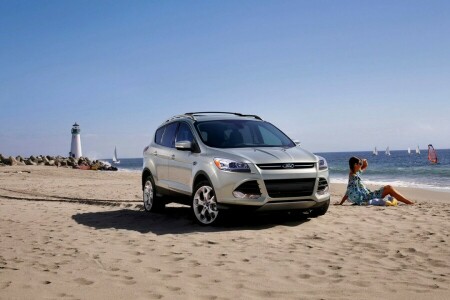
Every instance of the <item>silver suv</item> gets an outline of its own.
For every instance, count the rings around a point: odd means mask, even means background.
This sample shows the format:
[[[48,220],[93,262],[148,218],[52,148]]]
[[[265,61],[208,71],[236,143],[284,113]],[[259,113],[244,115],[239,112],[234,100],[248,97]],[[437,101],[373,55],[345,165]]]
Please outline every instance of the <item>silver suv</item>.
[[[142,182],[144,209],[149,212],[163,209],[166,203],[175,202],[190,205],[196,221],[203,225],[214,224],[222,216],[221,212],[226,209],[247,207],[259,211],[283,210],[309,212],[310,216],[324,215],[330,203],[328,166],[326,160],[303,149],[273,125],[263,120],[258,116],[224,112],[197,112],[175,116],[163,123],[156,131],[150,144],[144,149]]]

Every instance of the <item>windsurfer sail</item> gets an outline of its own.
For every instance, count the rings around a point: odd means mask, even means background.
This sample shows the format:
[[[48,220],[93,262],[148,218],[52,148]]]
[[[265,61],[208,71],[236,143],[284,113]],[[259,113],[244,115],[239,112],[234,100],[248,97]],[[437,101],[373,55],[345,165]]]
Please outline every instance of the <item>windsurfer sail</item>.
[[[419,155],[420,155],[420,150],[418,145],[416,149],[416,154]]]
[[[390,154],[389,145],[386,150],[385,154],[389,156],[392,154]]]
[[[409,155],[410,153],[411,155],[411,150],[409,146],[407,151]]]
[[[436,151],[432,145],[430,143],[428,146],[428,159],[430,162],[435,164],[438,163],[438,159]]]

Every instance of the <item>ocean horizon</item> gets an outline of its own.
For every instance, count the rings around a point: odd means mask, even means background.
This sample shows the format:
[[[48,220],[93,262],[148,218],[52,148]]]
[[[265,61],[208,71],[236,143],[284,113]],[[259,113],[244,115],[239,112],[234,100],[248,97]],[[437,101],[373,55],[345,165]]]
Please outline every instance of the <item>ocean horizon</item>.
[[[414,152],[410,154],[405,150],[390,150],[390,156],[386,155],[384,151],[379,151],[378,155],[373,155],[371,151],[326,152],[316,152],[315,154],[322,156],[327,159],[329,167],[331,183],[347,183],[349,167],[348,160],[351,156],[355,156],[368,159],[369,166],[362,176],[363,181],[367,184],[380,185],[385,185],[390,184],[396,187],[406,187],[428,189],[436,190],[450,193],[450,149],[436,149],[439,161],[438,164],[431,164],[428,160],[427,150],[421,150],[420,156]],[[142,158],[120,158],[120,164],[112,164],[112,159],[104,159],[100,160],[118,167],[118,171],[127,172],[141,172],[143,163]]]

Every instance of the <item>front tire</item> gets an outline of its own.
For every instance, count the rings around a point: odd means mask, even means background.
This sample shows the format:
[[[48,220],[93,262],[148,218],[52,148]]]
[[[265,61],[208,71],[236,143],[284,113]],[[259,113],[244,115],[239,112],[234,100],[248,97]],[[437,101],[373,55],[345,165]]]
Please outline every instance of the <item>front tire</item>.
[[[202,181],[195,186],[194,191],[195,191],[192,197],[192,212],[195,219],[200,225],[210,225],[218,223],[219,212],[217,206],[217,201],[214,189],[211,184],[207,181]]]
[[[143,198],[144,210],[147,212],[157,212],[161,211],[165,208],[165,204],[163,200],[159,197],[157,197],[154,181],[151,175],[150,175],[146,177],[143,188]]]

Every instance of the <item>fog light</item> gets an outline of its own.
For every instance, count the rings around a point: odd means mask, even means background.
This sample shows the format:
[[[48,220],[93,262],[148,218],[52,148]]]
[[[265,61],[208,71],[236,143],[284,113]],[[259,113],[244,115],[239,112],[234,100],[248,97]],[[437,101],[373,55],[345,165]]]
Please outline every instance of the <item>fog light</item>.
[[[233,191],[233,196],[237,198],[244,199],[257,199],[261,196],[260,195],[256,194],[246,194],[239,191]]]
[[[322,189],[317,191],[318,196],[319,195],[323,195],[327,193],[328,193],[329,189],[329,188],[327,185],[326,187]]]

